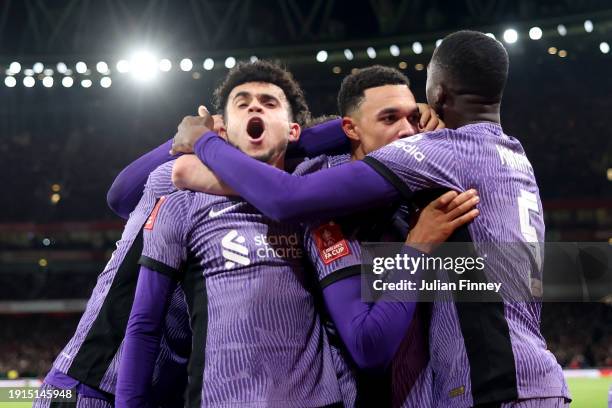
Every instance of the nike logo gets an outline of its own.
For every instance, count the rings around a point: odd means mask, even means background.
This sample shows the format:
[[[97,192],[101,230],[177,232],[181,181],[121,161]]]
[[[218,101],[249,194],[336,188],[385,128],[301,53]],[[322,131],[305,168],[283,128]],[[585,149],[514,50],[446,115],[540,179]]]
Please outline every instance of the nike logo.
[[[243,204],[244,203],[238,203],[236,204],[235,204],[217,211],[213,208],[212,207],[209,213],[209,216],[212,218],[216,217],[225,213]]]

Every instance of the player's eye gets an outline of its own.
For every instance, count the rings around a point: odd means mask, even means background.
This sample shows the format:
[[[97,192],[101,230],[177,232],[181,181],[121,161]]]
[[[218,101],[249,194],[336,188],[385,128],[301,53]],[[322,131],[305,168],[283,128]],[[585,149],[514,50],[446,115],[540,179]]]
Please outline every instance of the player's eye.
[[[276,103],[274,101],[270,101],[265,103],[266,107],[272,108],[276,107]]]
[[[382,118],[383,123],[387,124],[391,124],[397,121],[397,117],[393,115],[389,115],[391,116],[386,116]]]
[[[238,104],[237,107],[241,109],[248,107],[248,104],[244,102],[242,102]]]

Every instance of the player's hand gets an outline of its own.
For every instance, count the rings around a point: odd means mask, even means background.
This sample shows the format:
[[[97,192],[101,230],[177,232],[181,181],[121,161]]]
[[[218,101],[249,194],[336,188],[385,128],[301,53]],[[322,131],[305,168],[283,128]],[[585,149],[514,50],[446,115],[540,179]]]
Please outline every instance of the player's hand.
[[[406,244],[414,247],[426,253],[430,253],[441,243],[447,240],[450,235],[458,228],[474,220],[479,214],[479,210],[475,207],[480,201],[479,196],[474,188],[460,194],[454,191],[450,191],[442,195],[427,205],[424,209],[420,211],[416,224],[407,237]]]
[[[418,108],[420,113],[419,127],[419,133],[441,129],[445,127],[444,123],[438,116],[433,109],[428,104],[422,103],[417,103]]]
[[[221,134],[221,130],[225,127],[224,123],[224,119],[222,115],[218,114],[214,114],[216,115],[212,115],[213,121],[213,131],[218,134]],[[201,104],[198,108],[198,116],[203,117],[207,117],[205,116],[209,113],[206,107],[202,105]]]
[[[196,141],[205,133],[212,130],[214,127],[214,119],[210,113],[204,108],[204,110],[199,109],[199,116],[185,116],[178,127],[177,132],[174,137],[172,147],[170,154],[173,155],[179,153],[193,153],[193,149]]]

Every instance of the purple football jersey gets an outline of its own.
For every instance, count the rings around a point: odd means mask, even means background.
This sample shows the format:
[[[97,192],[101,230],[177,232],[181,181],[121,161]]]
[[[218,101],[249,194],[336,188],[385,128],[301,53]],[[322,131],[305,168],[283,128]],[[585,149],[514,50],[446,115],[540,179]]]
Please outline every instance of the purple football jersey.
[[[487,259],[486,280],[522,287],[522,292],[531,293],[541,282],[542,255],[538,243],[544,242],[544,226],[541,201],[532,167],[517,139],[504,134],[500,125],[480,123],[453,130],[445,129],[402,139],[370,154],[363,160],[390,181],[407,198],[423,190],[444,188],[462,191],[476,187],[481,199],[479,206],[480,216],[468,226],[469,236],[481,257],[479,243],[508,243],[508,251],[498,251]],[[521,301],[490,303],[434,302],[429,337],[431,361],[434,377],[434,405],[464,407],[488,402],[541,397],[569,397],[561,369],[539,331],[541,303]],[[512,246],[525,246],[520,258],[511,250]]]
[[[114,394],[120,358],[121,346],[133,301],[139,269],[138,261],[142,247],[142,228],[159,197],[175,190],[171,180],[172,162],[162,165],[149,177],[143,196],[135,210],[131,213],[117,246],[106,266],[100,275],[74,335],[55,360],[53,367],[86,385]],[[157,363],[153,389],[160,398],[168,400],[166,393],[174,393],[181,397],[185,385],[187,362],[191,348],[191,333],[184,296],[181,289],[177,288],[171,300],[165,322],[164,335]]]
[[[299,226],[273,222],[243,200],[184,191],[167,196],[144,231],[142,264],[161,273],[175,274],[189,257],[197,259],[201,268],[188,273],[182,280],[198,290],[193,304],[200,305],[199,313],[206,317],[191,322],[194,335],[203,345],[201,363],[203,368],[201,406],[324,406],[342,400],[328,340],[317,313],[304,266],[302,238]]]

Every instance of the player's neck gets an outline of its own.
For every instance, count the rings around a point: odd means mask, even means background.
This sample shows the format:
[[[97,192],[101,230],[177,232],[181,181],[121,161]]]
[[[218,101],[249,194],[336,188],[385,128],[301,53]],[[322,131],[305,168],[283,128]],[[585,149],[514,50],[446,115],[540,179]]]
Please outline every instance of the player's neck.
[[[471,97],[459,97],[454,99],[454,103],[452,107],[447,107],[444,111],[444,121],[447,127],[454,129],[471,124],[486,122],[501,124],[500,113],[500,103],[497,101],[493,102],[481,100]]]

